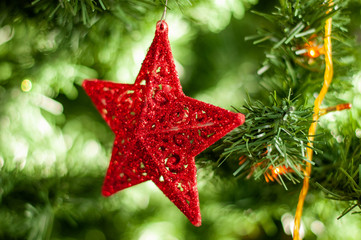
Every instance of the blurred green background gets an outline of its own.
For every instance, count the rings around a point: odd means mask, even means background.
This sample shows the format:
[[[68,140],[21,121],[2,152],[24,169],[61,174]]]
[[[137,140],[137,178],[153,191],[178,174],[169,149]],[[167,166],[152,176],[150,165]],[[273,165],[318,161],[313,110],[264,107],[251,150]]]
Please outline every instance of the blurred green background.
[[[78,9],[70,11],[66,6],[73,1],[15,1],[5,0],[0,3],[0,239],[75,239],[98,240],[108,239],[175,240],[210,239],[215,240],[248,239],[290,239],[294,213],[301,185],[290,186],[288,191],[278,184],[234,178],[231,170],[224,166],[217,168],[215,161],[206,155],[197,158],[198,176],[198,185],[203,223],[199,228],[192,226],[179,210],[169,201],[153,183],[147,182],[120,192],[108,198],[101,197],[101,186],[109,162],[114,136],[80,86],[84,78],[105,79],[123,83],[133,83],[153,38],[156,22],[160,19],[163,9],[161,2],[149,0],[117,1],[102,1],[112,7],[109,11],[102,11],[98,1],[80,1]],[[272,12],[278,2],[267,0],[193,0],[191,5],[186,1],[180,1],[180,7],[175,1],[169,0],[169,9],[167,15],[170,42],[183,89],[188,96],[229,109],[243,105],[247,92],[254,98],[265,98],[256,73],[264,58],[264,49],[244,40],[245,36],[254,35],[257,27],[267,27],[265,20],[249,11]],[[306,200],[302,229],[305,239],[358,239],[361,234],[361,220],[359,215],[349,215],[336,221],[346,204],[324,198],[320,190],[313,188]],[[352,1],[348,11],[352,20],[349,29],[349,36],[361,41],[360,20],[361,1]],[[355,88],[352,101],[355,112],[361,110],[361,73],[354,73]],[[88,8],[86,14],[81,6],[90,2],[96,3],[97,9]],[[357,137],[361,138],[361,128]]]

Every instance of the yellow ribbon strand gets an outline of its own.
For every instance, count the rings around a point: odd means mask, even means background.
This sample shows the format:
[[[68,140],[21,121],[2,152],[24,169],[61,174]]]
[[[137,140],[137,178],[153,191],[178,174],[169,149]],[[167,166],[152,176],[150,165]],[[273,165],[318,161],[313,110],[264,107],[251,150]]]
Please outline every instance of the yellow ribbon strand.
[[[326,66],[325,67],[324,80],[322,88],[318,96],[315,100],[314,105],[313,121],[309,129],[309,138],[308,146],[311,147],[313,146],[313,142],[319,117],[319,113],[321,104],[325,96],[332,81],[333,75],[332,49],[331,38],[332,22],[332,18],[328,18],[326,21],[325,28],[324,46],[325,62]],[[300,240],[299,232],[304,202],[309,188],[309,179],[311,174],[312,166],[310,162],[312,162],[313,152],[312,148],[307,148],[306,158],[310,161],[306,163],[306,167],[304,170],[304,177],[303,186],[300,193],[294,221],[294,231],[293,240]]]

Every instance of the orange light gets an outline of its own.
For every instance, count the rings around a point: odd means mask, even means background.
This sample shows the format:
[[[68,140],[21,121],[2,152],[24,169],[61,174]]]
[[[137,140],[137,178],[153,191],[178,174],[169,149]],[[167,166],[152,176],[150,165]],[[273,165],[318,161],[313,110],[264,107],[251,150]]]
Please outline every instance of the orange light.
[[[346,103],[342,104],[338,104],[338,105],[325,108],[320,109],[319,112],[319,116],[322,116],[330,112],[337,111],[347,110],[352,108],[352,104],[350,103]]]
[[[350,109],[351,109],[352,105],[351,103],[346,103],[344,104],[340,104],[336,106],[336,110],[339,111]]]
[[[293,169],[289,169],[284,166],[280,166],[282,167],[277,167],[273,169],[273,175],[275,176],[285,174],[285,173],[293,171],[291,170]]]
[[[308,50],[307,55],[311,58],[316,58],[320,56],[320,52],[318,48],[319,47],[309,47]]]
[[[274,169],[273,172],[275,175],[281,174],[279,173],[281,172],[279,167],[278,167]]]
[[[264,172],[264,176],[265,180],[267,183],[277,181],[279,182],[278,177],[279,176],[288,173],[293,173],[294,171],[292,168],[284,166],[275,167],[271,166],[269,166],[267,170]],[[263,160],[263,161],[256,163],[254,163],[252,167],[251,165],[250,171],[246,178],[249,179],[254,173],[258,167],[265,168],[267,164],[268,166],[268,162],[267,160]],[[241,165],[245,163],[247,159],[247,157],[243,155],[244,156],[239,157],[239,165]],[[266,153],[264,153],[260,155],[264,155]]]
[[[306,50],[306,52],[304,52],[304,55],[310,58],[316,58],[325,53],[324,52],[323,46],[317,45],[319,44],[315,41],[317,40],[309,40],[308,42],[303,45],[302,50]],[[311,39],[316,37],[317,36],[312,36]]]
[[[270,181],[278,181],[278,176],[281,175],[288,173],[290,173],[294,172],[294,170],[288,167],[284,166],[276,167],[271,166],[268,168],[268,172],[265,172],[264,175],[265,179],[267,183]]]

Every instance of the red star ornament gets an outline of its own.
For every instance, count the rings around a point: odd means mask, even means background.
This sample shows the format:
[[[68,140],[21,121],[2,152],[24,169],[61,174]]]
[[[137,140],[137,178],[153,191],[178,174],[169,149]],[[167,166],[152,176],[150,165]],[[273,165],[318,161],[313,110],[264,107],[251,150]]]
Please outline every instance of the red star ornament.
[[[97,80],[87,80],[83,81],[83,87],[94,103],[99,112],[116,135],[111,159],[102,190],[103,196],[109,196],[119,191],[151,179],[167,197],[180,209],[195,226],[201,226],[201,219],[196,181],[196,169],[194,157],[229,132],[244,122],[244,115],[235,113],[185,96],[182,90],[173,59],[168,38],[168,26],[165,21],[159,21],[157,25],[154,39],[134,84],[121,84]]]

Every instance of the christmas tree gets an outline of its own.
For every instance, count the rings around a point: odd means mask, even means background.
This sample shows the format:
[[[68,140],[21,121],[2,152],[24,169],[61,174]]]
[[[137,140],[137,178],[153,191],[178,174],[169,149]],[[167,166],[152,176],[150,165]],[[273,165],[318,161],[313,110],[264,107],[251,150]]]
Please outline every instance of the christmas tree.
[[[150,0],[115,1],[108,0],[74,1],[14,1],[4,0],[0,5],[0,239],[256,239],[357,239],[360,234],[361,164],[360,92],[361,88],[360,53],[360,17],[361,3],[355,0],[341,1],[258,0],[197,1],[181,0],[172,1]],[[105,79],[124,84],[133,84],[152,41],[157,22],[161,19],[166,19],[175,66],[185,95],[245,115],[245,123],[211,146],[195,158],[202,225],[196,228],[150,180],[107,197],[102,196],[101,191],[111,156],[115,135],[103,119],[82,87],[84,79]]]

